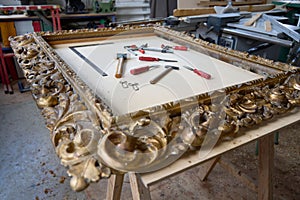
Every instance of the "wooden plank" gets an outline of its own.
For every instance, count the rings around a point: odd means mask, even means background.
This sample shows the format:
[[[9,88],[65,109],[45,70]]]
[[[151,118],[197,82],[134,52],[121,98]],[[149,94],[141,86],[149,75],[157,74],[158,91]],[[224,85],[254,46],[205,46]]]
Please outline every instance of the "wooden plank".
[[[217,158],[214,158],[200,165],[199,170],[199,175],[201,180],[204,181],[206,180],[210,173],[213,169],[217,163],[220,159],[220,157],[215,157]]]
[[[281,116],[275,119],[270,120],[268,123],[263,124],[260,126],[256,126],[246,131],[241,131],[238,137],[230,141],[224,142],[210,150],[200,150],[196,152],[192,152],[182,157],[175,162],[168,166],[154,172],[146,173],[140,175],[144,183],[148,186],[165,178],[170,177],[186,170],[193,167],[203,163],[206,161],[221,155],[229,151],[253,141],[254,141],[264,136],[279,130],[300,120],[300,113],[297,109],[293,111],[295,112],[288,113],[284,116]]]
[[[184,16],[200,15],[205,14],[214,14],[215,12],[216,11],[212,8],[208,8],[210,7],[206,8],[200,8],[182,9],[175,9],[174,8],[173,15],[177,17]],[[260,5],[253,5],[241,6],[237,6],[235,7],[240,9],[240,11],[257,12],[267,11],[272,9],[275,8],[275,5],[271,4],[264,4]]]
[[[121,196],[122,187],[124,178],[124,174],[112,174],[108,181],[107,190],[106,200],[119,200]]]
[[[136,174],[132,172],[130,172],[129,175],[130,182],[132,194],[133,200],[151,200],[150,192],[148,186],[143,183],[141,179],[139,174]]]
[[[196,8],[194,9],[174,9],[173,14],[173,15],[177,17],[182,16],[187,16],[198,15],[207,14],[211,14],[215,13],[215,10],[212,8]]]
[[[272,175],[273,177],[274,159],[274,147],[273,143],[274,139],[274,134],[270,134],[261,138],[259,141],[259,167],[258,174],[259,172],[258,181],[258,199],[261,200],[269,200],[273,199],[273,180]]]

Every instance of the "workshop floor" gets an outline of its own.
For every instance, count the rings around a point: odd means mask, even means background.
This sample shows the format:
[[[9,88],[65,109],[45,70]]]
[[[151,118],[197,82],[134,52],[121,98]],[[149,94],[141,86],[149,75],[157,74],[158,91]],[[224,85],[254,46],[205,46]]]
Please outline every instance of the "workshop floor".
[[[37,200],[47,199],[54,200],[88,200],[105,199],[106,187],[107,180],[103,180],[98,183],[91,185],[88,189],[83,192],[77,193],[71,190],[69,184],[69,178],[64,167],[60,163],[51,144],[49,132],[44,126],[44,122],[31,96],[30,92],[22,93],[19,92],[16,85],[14,85],[15,91],[13,95],[5,95],[0,84],[0,156],[0,199],[7,200],[16,200],[20,199]],[[238,179],[229,174],[228,172],[217,164],[205,183],[199,180],[198,167],[192,169],[156,184],[151,187],[151,195],[153,200],[164,199],[209,199],[213,200],[236,199],[244,199],[251,200],[257,198],[256,192],[249,189]],[[275,145],[274,200],[295,200],[300,199],[300,137],[299,133],[300,127],[300,122],[282,130],[279,137],[279,145]],[[255,154],[255,143],[251,143],[239,149],[228,153],[223,158],[231,163],[240,170],[240,174],[246,174],[256,181],[257,165],[257,157]],[[125,182],[123,188],[122,199],[132,199],[129,184],[128,177],[125,177]]]

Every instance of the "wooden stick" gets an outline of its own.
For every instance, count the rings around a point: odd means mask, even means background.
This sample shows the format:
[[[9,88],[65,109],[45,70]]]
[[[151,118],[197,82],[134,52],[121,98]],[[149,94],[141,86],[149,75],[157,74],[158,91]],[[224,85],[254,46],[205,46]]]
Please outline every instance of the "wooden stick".
[[[107,192],[106,200],[119,200],[121,196],[122,186],[123,184],[124,174],[112,174],[108,181]]]
[[[148,186],[143,183],[139,174],[136,174],[132,172],[130,172],[129,175],[130,182],[132,194],[133,200],[151,200],[150,192]]]
[[[272,175],[273,177],[274,159],[274,145],[273,147],[274,136],[273,134],[269,134],[259,139],[259,164],[258,191],[258,199],[265,200],[269,200],[273,199],[273,180]]]
[[[268,20],[266,21],[265,22],[265,31],[270,32],[272,31],[272,25],[270,21]]]
[[[220,156],[217,157],[207,161],[199,166],[199,174],[200,172],[199,176],[202,181],[205,181],[215,166],[218,161],[220,160]]]
[[[255,15],[249,20],[244,23],[245,26],[250,26],[254,24],[252,23],[254,23],[261,17],[263,13],[259,13]]]

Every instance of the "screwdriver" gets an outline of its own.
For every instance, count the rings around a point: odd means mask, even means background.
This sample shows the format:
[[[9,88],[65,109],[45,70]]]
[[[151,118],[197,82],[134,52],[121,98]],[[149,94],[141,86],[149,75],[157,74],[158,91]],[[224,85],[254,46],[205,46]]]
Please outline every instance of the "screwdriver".
[[[192,71],[198,75],[204,78],[209,79],[211,78],[211,75],[205,72],[199,70],[195,68],[194,70],[193,68],[186,66],[182,66],[185,67],[187,69]]]
[[[158,61],[173,62],[179,62],[175,60],[159,59],[161,58],[151,57],[141,56],[140,55],[139,60],[144,61]]]
[[[140,74],[144,72],[148,71],[153,68],[159,67],[161,65],[152,65],[150,66],[146,66],[138,68],[131,69],[130,72],[133,76],[134,75]]]

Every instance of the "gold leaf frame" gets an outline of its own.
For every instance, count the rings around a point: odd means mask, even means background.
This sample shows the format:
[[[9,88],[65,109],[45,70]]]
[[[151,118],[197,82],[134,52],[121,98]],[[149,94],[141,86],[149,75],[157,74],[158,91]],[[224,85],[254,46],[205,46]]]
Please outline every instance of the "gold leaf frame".
[[[18,62],[31,86],[32,94],[46,121],[46,126],[50,130],[54,147],[63,164],[68,168],[68,172],[71,177],[71,187],[76,191],[80,191],[86,188],[91,182],[95,182],[103,178],[107,178],[113,173],[124,173],[128,171],[144,172],[156,170],[173,162],[187,151],[196,151],[202,146],[213,141],[217,143],[236,137],[239,129],[258,125],[274,116],[287,112],[300,104],[300,81],[299,68],[282,63],[269,60],[242,52],[229,49],[194,38],[190,35],[165,28],[158,25],[141,27],[137,26],[131,26],[101,29],[83,29],[85,30],[34,33],[13,37],[10,41]],[[261,74],[264,78],[215,91],[168,103],[120,116],[114,116],[110,108],[98,97],[90,89],[51,47],[52,44],[66,43],[74,41],[91,41],[116,35],[122,36],[128,34],[137,35],[154,34],[180,44],[187,45],[194,50],[203,51],[210,56],[248,70]],[[222,103],[216,104],[215,99]]]

